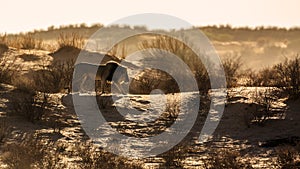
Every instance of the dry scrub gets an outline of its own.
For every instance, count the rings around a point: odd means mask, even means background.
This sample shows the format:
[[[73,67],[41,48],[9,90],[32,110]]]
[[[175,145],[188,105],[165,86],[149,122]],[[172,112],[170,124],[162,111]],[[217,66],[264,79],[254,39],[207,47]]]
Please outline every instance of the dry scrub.
[[[0,56],[0,83],[6,83],[11,84],[14,77],[21,68],[16,66],[15,63],[14,65],[15,60],[11,60],[8,56],[4,55],[6,56]]]
[[[60,48],[64,47],[69,46],[75,47],[81,49],[84,47],[85,41],[82,35],[72,32],[74,33],[69,34],[65,33],[61,33],[58,39],[57,40],[58,47]]]
[[[234,169],[251,169],[252,167],[250,164],[243,162],[240,161],[240,153],[237,151],[220,148],[210,153],[206,159],[204,159],[204,165],[205,169],[223,169],[227,168]]]
[[[277,159],[278,166],[283,169],[296,169],[300,167],[300,146],[299,143],[296,147],[288,146],[282,146],[276,149]]]

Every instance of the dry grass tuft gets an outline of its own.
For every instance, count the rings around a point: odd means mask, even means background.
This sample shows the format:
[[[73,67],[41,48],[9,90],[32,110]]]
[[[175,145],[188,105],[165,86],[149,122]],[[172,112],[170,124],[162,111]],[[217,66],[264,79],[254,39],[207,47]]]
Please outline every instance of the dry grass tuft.
[[[14,97],[12,106],[13,111],[13,115],[17,115],[25,117],[27,120],[33,123],[41,119],[45,113],[46,112],[47,98],[45,98],[42,100],[39,98],[38,93],[29,89],[27,91],[23,90],[23,91],[19,93],[18,97]]]
[[[38,39],[34,38],[31,34],[24,34],[26,35],[21,35],[19,39],[20,40],[16,42],[19,43],[19,47],[17,48],[24,49],[42,49],[43,43],[44,42],[40,39]]]
[[[3,56],[1,57],[0,58],[0,83],[6,83],[11,84],[14,76],[15,76],[18,70],[22,68],[18,67],[14,64],[15,60],[11,60],[8,56]]]
[[[101,149],[100,150],[96,148],[93,144],[89,143],[81,143],[75,147],[77,148],[76,152],[77,154],[81,159],[79,162],[80,168],[84,168],[97,169],[99,168],[104,169],[119,168],[134,169],[141,169],[143,168],[141,164],[136,162],[135,163],[127,159],[113,154],[105,151]]]
[[[82,35],[81,35],[77,33],[74,32],[70,34],[61,33],[58,39],[57,38],[57,43],[59,48],[70,46],[75,47],[81,49],[84,47],[85,41]]]
[[[17,168],[22,168],[26,169],[28,168],[39,169],[37,168],[53,169],[66,168],[66,165],[61,162],[62,158],[61,157],[58,153],[59,151],[59,147],[53,143],[47,143],[42,141],[34,136],[30,135],[29,135],[20,143],[14,143],[6,145],[4,149],[4,153],[2,157],[3,162],[10,168],[14,169]]]
[[[235,169],[239,169],[243,168],[245,169],[249,169],[253,168],[250,164],[246,164],[242,162],[238,159],[240,157],[240,153],[236,151],[225,149],[219,149],[208,155],[207,159],[204,160],[204,165],[206,169],[222,169],[226,168]]]
[[[282,146],[276,149],[277,157],[277,163],[280,168],[285,169],[295,169],[300,167],[300,144],[299,144],[295,147],[297,148],[290,146]]]
[[[4,150],[4,154],[2,157],[3,162],[8,165],[9,168],[32,168],[34,163],[39,163],[39,160],[43,158],[45,155],[44,148],[42,144],[37,139],[32,136],[29,136],[24,140],[20,143],[13,143],[6,146]]]

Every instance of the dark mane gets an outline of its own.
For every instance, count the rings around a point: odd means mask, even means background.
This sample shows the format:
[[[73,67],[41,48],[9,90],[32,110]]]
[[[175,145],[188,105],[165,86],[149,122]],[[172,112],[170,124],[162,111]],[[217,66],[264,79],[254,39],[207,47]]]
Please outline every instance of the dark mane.
[[[113,76],[116,70],[119,66],[120,65],[116,62],[111,61],[111,62],[106,63],[106,65],[105,65],[108,70],[109,70],[109,74],[106,80],[111,81],[112,81]]]

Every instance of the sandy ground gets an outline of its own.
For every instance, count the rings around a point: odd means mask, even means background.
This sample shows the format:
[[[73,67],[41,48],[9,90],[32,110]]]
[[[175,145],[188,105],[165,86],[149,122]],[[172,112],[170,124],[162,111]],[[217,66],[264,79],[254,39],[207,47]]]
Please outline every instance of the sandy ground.
[[[257,106],[256,101],[254,97],[258,90],[268,90],[265,88],[236,88],[230,91],[231,98],[226,104],[225,110],[220,122],[211,139],[207,142],[203,144],[196,143],[198,137],[205,120],[205,106],[201,109],[196,123],[192,130],[184,140],[188,140],[193,148],[184,161],[185,168],[199,168],[200,163],[199,159],[203,158],[203,154],[211,149],[220,148],[227,148],[240,151],[243,159],[251,162],[253,167],[264,168],[269,168],[275,159],[274,147],[263,147],[260,145],[269,140],[293,137],[300,137],[300,126],[299,122],[300,118],[300,100],[293,101],[287,100],[283,97],[271,103],[280,113],[270,115],[270,116],[263,125],[255,124],[252,117],[256,110],[261,107]],[[56,109],[52,109],[41,122],[33,123],[27,121],[21,117],[8,115],[14,105],[12,101],[19,94],[13,86],[1,84],[0,91],[0,117],[6,117],[11,130],[11,134],[0,147],[0,157],[1,155],[1,147],[12,142],[18,142],[26,135],[35,133],[43,136],[48,139],[58,142],[69,144],[76,141],[87,140],[88,138],[81,125],[74,110],[72,99],[73,94],[65,94],[59,93],[50,95],[51,100]],[[130,136],[145,137],[156,135],[164,131],[168,131],[166,126],[167,122],[163,118],[156,120],[164,110],[164,102],[161,95],[148,96],[142,95],[115,95],[116,101],[111,100],[111,95],[107,95],[97,96],[98,105],[101,111],[109,122],[110,126],[122,134]],[[30,68],[36,68],[36,66],[48,64],[51,62],[51,58],[46,51],[34,51],[9,49],[8,55],[26,72]],[[163,160],[160,158],[150,158],[144,160],[146,168],[154,168]],[[196,95],[195,93],[183,93],[181,99],[182,102],[191,102]],[[101,132],[105,133],[106,138],[110,138],[111,134],[109,128],[100,128]],[[176,100],[179,94],[171,94],[166,96],[166,100]],[[54,132],[56,126],[59,126],[59,132]],[[127,142],[128,145],[139,146],[131,142]],[[118,110],[126,110],[123,114],[118,113]],[[186,108],[181,113],[186,113],[190,110]],[[95,97],[88,93],[85,97]],[[145,123],[138,124],[135,120]],[[140,110],[134,114],[134,110]],[[142,145],[148,147],[153,145]]]

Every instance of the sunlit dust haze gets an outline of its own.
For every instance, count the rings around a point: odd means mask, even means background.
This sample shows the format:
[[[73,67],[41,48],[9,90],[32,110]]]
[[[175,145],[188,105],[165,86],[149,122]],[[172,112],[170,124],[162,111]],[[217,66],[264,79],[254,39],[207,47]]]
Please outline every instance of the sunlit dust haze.
[[[300,1],[294,0],[266,0],[262,1],[258,0],[231,0],[221,1],[213,0],[209,1],[177,0],[166,0],[162,1],[156,0],[149,1],[141,0],[111,0],[107,1],[97,0],[75,1],[67,0],[62,1],[58,0],[45,1],[35,0],[17,1],[19,0],[6,0],[1,2],[0,18],[1,22],[0,27],[0,33],[13,33],[30,31],[34,29],[45,29],[50,26],[54,26],[83,23],[89,24],[100,23],[106,25],[118,19],[131,15],[143,13],[159,13],[171,15],[182,19],[196,26],[227,24],[238,27],[241,26],[248,26],[252,27],[259,26],[267,26],[290,27],[299,26],[300,7]]]

